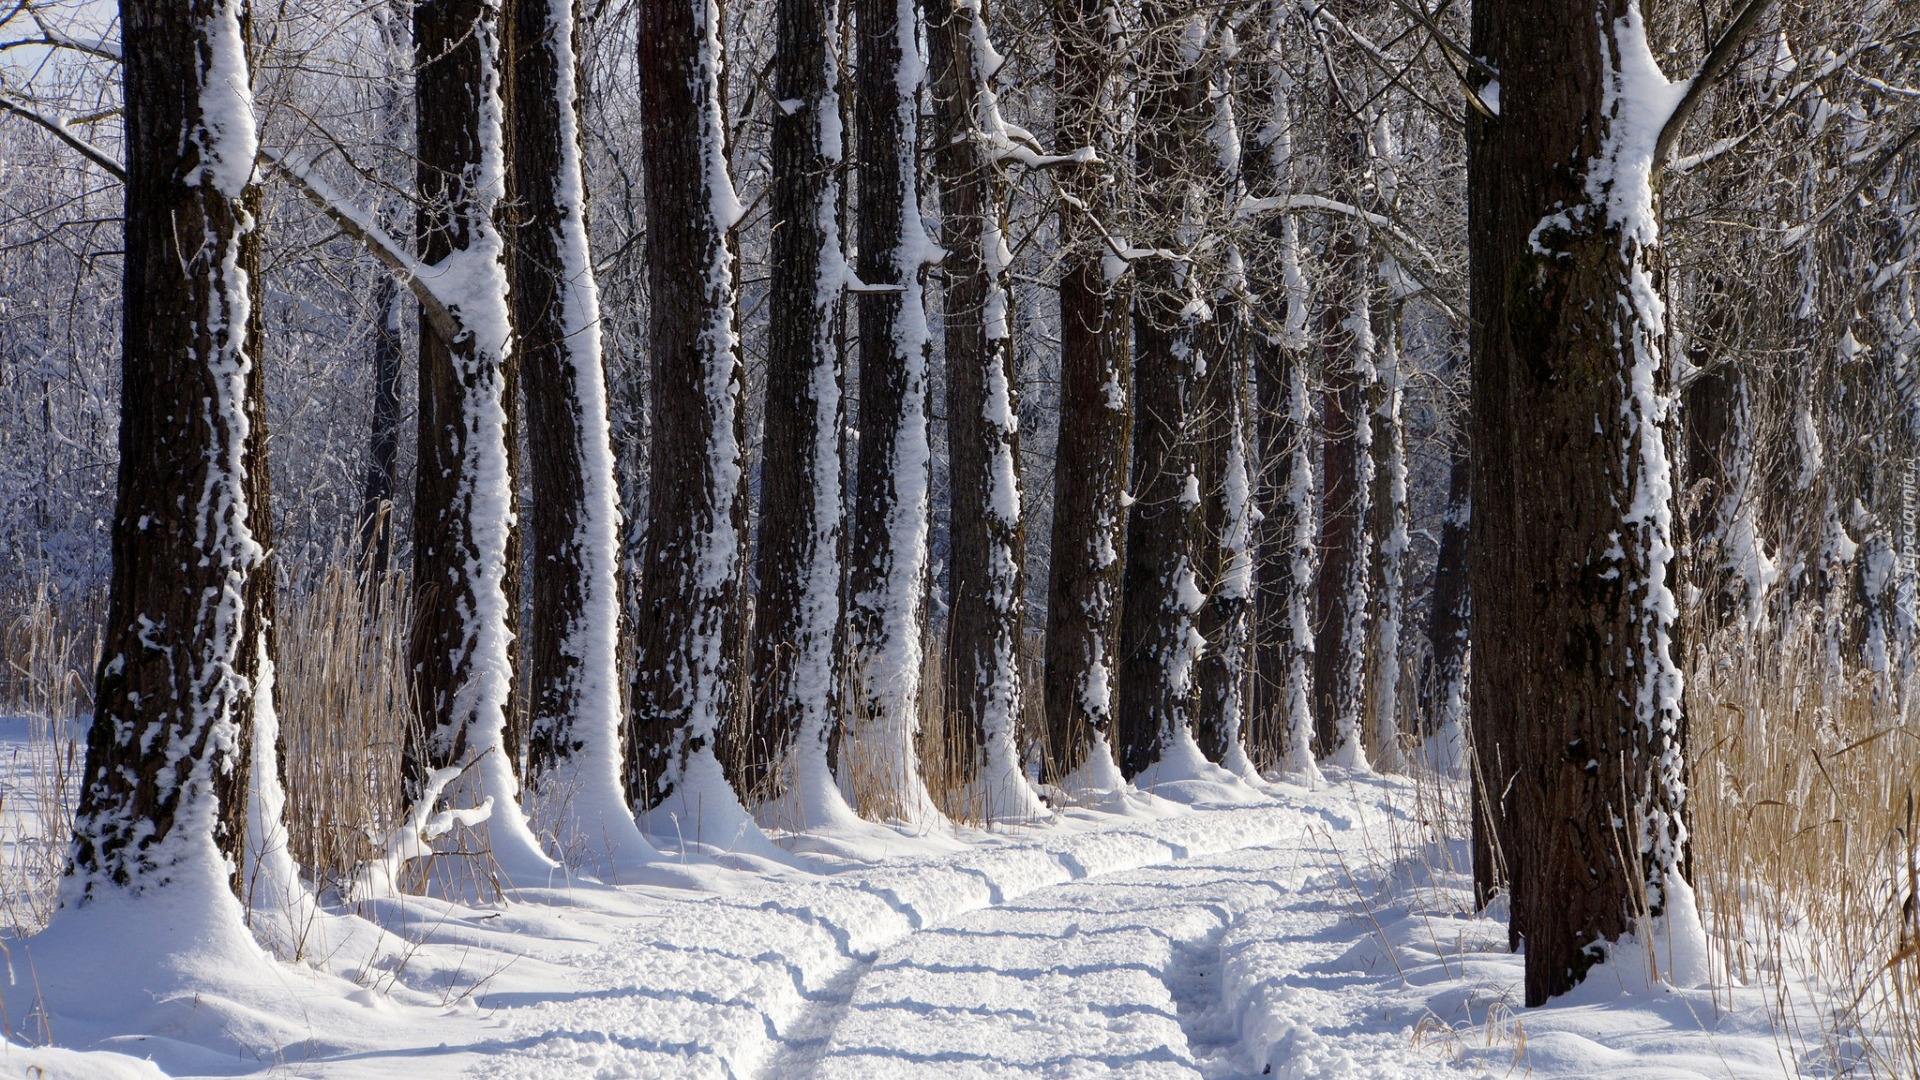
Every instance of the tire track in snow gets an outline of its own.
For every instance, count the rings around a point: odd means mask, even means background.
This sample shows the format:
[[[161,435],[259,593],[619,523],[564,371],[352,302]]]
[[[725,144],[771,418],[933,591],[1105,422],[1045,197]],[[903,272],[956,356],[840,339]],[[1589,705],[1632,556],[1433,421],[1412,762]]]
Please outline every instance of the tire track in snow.
[[[1042,880],[1030,874],[1001,876],[980,865],[949,865],[945,868],[986,887],[989,901],[937,916],[921,916],[911,933],[898,936],[884,948],[897,949],[901,943],[934,932],[971,913],[1002,908],[1047,891],[1152,867],[1173,865],[1200,856],[1265,844],[1303,829],[1307,818],[1294,806],[1269,805],[1238,810],[1227,810],[1088,835],[1047,837],[1033,850],[1044,854],[1054,870]],[[843,950],[846,961],[800,1009],[780,1027],[770,1056],[749,1074],[769,1080],[815,1075],[854,1003],[855,997],[878,961],[878,955],[861,955]],[[889,906],[904,913],[912,905],[891,891],[885,896]],[[1202,820],[1233,821],[1240,827],[1223,830],[1203,827]]]
[[[1267,850],[1244,860],[1232,855],[1166,864],[1044,888],[996,908],[976,911],[890,946],[851,981],[846,1002],[815,1017],[804,1046],[795,1043],[763,1076],[840,1078],[991,1075],[1221,1078],[1253,1074],[1241,1057],[1235,1011],[1222,997],[1222,942],[1248,911],[1269,909],[1289,898],[1293,873],[1276,867],[1276,853]]]

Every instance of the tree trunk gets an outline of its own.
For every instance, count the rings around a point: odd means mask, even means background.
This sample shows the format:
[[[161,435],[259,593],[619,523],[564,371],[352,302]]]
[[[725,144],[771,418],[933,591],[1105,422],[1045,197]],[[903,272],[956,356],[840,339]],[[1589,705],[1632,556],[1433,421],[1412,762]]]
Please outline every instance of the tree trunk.
[[[1409,543],[1407,468],[1400,347],[1401,300],[1389,294],[1375,310],[1376,376],[1367,390],[1371,461],[1369,602],[1368,695],[1367,712],[1377,768],[1396,772],[1405,768],[1399,705],[1401,637],[1404,614],[1404,559]],[[1389,257],[1382,266],[1387,290],[1397,289],[1400,273]]]
[[[1536,1005],[1578,983],[1611,941],[1633,928],[1636,903],[1660,921],[1640,928],[1664,962],[1683,965],[1677,981],[1705,976],[1696,914],[1684,878],[1684,721],[1671,640],[1680,602],[1674,593],[1668,368],[1663,359],[1664,317],[1657,288],[1658,226],[1651,150],[1667,95],[1633,0],[1613,0],[1593,10],[1498,1],[1475,7],[1473,52],[1501,73],[1500,116],[1469,119],[1475,504],[1470,539],[1474,632],[1473,722],[1482,762],[1511,760],[1512,776],[1485,775],[1489,788],[1507,795],[1498,827],[1512,874],[1514,932],[1526,940],[1526,1003]]]
[[[867,285],[858,295],[860,436],[851,527],[848,623],[853,681],[850,738],[842,753],[843,775],[863,778],[855,787],[862,812],[911,822],[939,817],[919,771],[917,749],[928,549],[931,454],[927,405],[930,334],[924,303],[925,267],[936,251],[922,224],[917,178],[918,116],[918,14],[914,0],[856,0],[857,44],[858,278]]]
[[[1124,502],[1131,456],[1131,370],[1128,290],[1120,278],[1126,267],[1105,241],[1101,229],[1118,224],[1121,205],[1118,177],[1102,177],[1098,164],[1076,163],[1059,168],[1061,388],[1055,467],[1044,697],[1049,749],[1045,776],[1055,784],[1079,781],[1110,788],[1113,784],[1114,685],[1118,656],[1122,566],[1126,546]],[[1119,161],[1118,118],[1123,102],[1112,58],[1122,47],[1122,26],[1111,18],[1110,0],[1076,0],[1056,4],[1055,110],[1059,150],[1093,149],[1102,161]]]
[[[1212,317],[1201,330],[1207,367],[1197,404],[1201,487],[1205,500],[1195,551],[1200,581],[1208,586],[1207,600],[1195,615],[1195,628],[1208,643],[1196,666],[1195,737],[1204,756],[1240,775],[1252,772],[1242,737],[1249,685],[1252,584],[1252,491],[1246,430],[1250,336],[1244,275],[1235,272],[1212,302]]]
[[[1322,314],[1321,336],[1326,386],[1322,396],[1323,472],[1320,546],[1322,557],[1317,587],[1318,623],[1315,646],[1315,713],[1320,755],[1343,767],[1367,767],[1361,739],[1367,668],[1372,464],[1370,454],[1371,430],[1365,396],[1374,377],[1374,347],[1370,298],[1374,277],[1370,245],[1362,227],[1342,222],[1335,229]],[[1344,160],[1359,160],[1362,154],[1357,133],[1335,135],[1335,146],[1346,146]]]
[[[1203,645],[1193,619],[1204,598],[1197,584],[1193,547],[1202,505],[1191,421],[1195,384],[1195,319],[1189,302],[1197,285],[1182,263],[1156,254],[1136,263],[1137,285],[1133,314],[1135,350],[1134,501],[1129,513],[1119,674],[1118,759],[1129,780],[1141,775],[1191,736],[1194,664]],[[1143,45],[1135,165],[1140,191],[1142,247],[1178,249],[1178,233],[1195,212],[1183,178],[1184,167],[1204,128],[1203,85],[1192,62],[1182,59],[1188,22],[1163,3],[1143,8],[1144,25],[1155,28]]]
[[[422,313],[419,363],[419,443],[414,514],[413,706],[419,719],[402,746],[408,800],[420,798],[440,769],[472,767],[451,796],[462,801],[496,800],[485,829],[496,861],[509,880],[544,881],[552,868],[517,807],[513,637],[517,619],[512,348],[506,250],[495,216],[503,200],[506,165],[500,7],[485,0],[439,0],[414,8],[418,258],[464,286],[445,298],[464,331],[451,341]]]
[[[989,820],[1016,820],[1044,813],[1020,766],[1019,725],[1024,695],[1019,659],[1025,607],[1024,540],[1011,302],[1011,250],[1003,233],[1008,191],[1000,160],[1014,151],[995,98],[984,0],[930,0],[928,38],[934,88],[936,167],[940,179],[946,278],[943,309],[946,359],[951,512],[949,624],[947,640],[948,729],[958,744],[970,792],[978,804],[967,809]]]
[[[374,381],[373,404],[370,427],[370,458],[364,481],[359,543],[362,569],[373,577],[385,576],[391,565],[392,518],[400,428],[400,371],[402,356],[399,335],[399,287],[391,275],[382,271],[374,285],[374,325],[369,349]]]
[[[1307,389],[1309,380],[1308,287],[1301,268],[1297,218],[1287,213],[1268,216],[1251,251],[1249,278],[1256,300],[1252,363],[1256,390],[1257,503],[1263,518],[1256,531],[1254,742],[1285,773],[1311,784],[1319,778],[1311,747],[1315,723],[1312,710],[1314,569],[1316,525],[1312,470],[1311,404]],[[1250,81],[1251,116],[1262,119],[1262,167],[1247,170],[1248,194],[1256,200],[1285,196],[1292,183],[1292,83],[1282,64],[1281,27],[1286,16],[1277,4],[1267,12],[1266,63],[1260,77]]]
[[[771,295],[757,556],[753,667],[754,723],[747,737],[742,789],[749,801],[780,803],[789,828],[815,827],[851,816],[827,761],[846,675],[840,662],[843,468],[841,432],[844,426],[841,306],[849,276],[841,244],[839,171],[843,156],[836,33],[840,15],[838,0],[781,0],[776,9],[775,99],[800,105],[776,107],[772,119]]]
[[[720,10],[708,0],[663,0],[641,6],[640,49],[649,313],[647,332],[653,401],[648,518],[640,560],[635,635],[637,658],[631,707],[629,797],[638,806],[671,815],[682,838],[729,838],[750,825],[715,756],[721,726],[734,718],[742,628],[735,588],[745,525],[745,482],[740,443],[742,372],[736,328],[736,269],[731,232],[743,214],[731,184],[726,155]]]
[[[1251,639],[1253,494],[1247,437],[1251,317],[1245,268],[1237,240],[1226,248],[1211,299],[1211,315],[1202,332],[1201,354],[1206,366],[1197,403],[1201,488],[1207,499],[1195,548],[1200,575],[1209,597],[1196,615],[1196,628],[1208,644],[1196,667],[1195,737],[1204,756],[1242,776],[1253,772],[1242,737],[1248,701]],[[1213,222],[1234,223],[1246,192],[1241,175],[1241,140],[1235,111],[1231,64],[1222,64],[1210,76],[1207,89],[1213,112],[1209,133],[1218,168],[1208,190],[1214,208],[1209,216]],[[1231,26],[1221,28],[1216,54],[1230,59],[1240,51]]]
[[[561,850],[588,848],[596,853],[591,862],[603,873],[652,853],[636,829],[624,793],[623,708],[618,667],[620,520],[601,337],[599,299],[587,237],[587,204],[582,161],[574,0],[535,0],[520,10],[513,26],[512,176],[519,215],[513,289],[532,488],[530,513],[532,615],[528,624],[529,785],[542,799],[541,811]]]
[[[255,521],[266,527],[264,429],[254,429],[263,402],[258,357],[258,242],[252,210],[255,140],[247,60],[248,26],[241,4],[216,0],[127,0],[122,7],[126,156],[122,402],[109,607],[63,907],[79,907],[118,888],[137,895],[161,888],[192,890],[239,925],[248,787],[254,701],[266,652],[272,577]]]

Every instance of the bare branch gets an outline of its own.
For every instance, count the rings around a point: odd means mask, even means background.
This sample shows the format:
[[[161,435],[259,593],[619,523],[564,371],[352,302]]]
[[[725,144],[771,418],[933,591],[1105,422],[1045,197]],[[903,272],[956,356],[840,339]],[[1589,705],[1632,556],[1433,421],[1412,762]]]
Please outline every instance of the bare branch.
[[[436,295],[426,279],[429,269],[411,255],[368,215],[339,194],[302,164],[296,163],[273,151],[261,148],[259,160],[288,181],[311,203],[382,264],[416,297],[429,324],[449,342],[458,339],[463,333],[460,321],[443,299]]]
[[[1687,89],[1662,128],[1657,138],[1653,159],[1655,169],[1665,160],[1687,119],[1732,60],[1761,17],[1771,5],[1772,0],[1748,0],[1744,6],[1709,52],[1688,84]]]
[[[68,146],[124,183],[127,177],[124,167],[104,151],[96,147],[71,131],[66,121],[44,115],[4,93],[0,93],[0,109],[42,127]]]

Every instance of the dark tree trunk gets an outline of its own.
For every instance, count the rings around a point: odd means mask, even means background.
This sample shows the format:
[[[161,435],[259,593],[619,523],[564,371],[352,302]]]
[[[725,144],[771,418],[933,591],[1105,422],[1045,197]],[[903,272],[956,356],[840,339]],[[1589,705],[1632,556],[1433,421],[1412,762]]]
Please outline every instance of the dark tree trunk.
[[[370,458],[364,481],[359,542],[363,570],[374,576],[385,576],[391,565],[392,520],[400,429],[400,389],[402,350],[399,338],[399,288],[392,276],[382,271],[374,286],[374,325],[369,348],[374,385],[370,430]]]
[[[1191,418],[1196,388],[1193,358],[1195,327],[1187,307],[1195,284],[1175,261],[1154,255],[1136,263],[1137,287],[1133,312],[1136,390],[1133,459],[1133,504],[1129,512],[1119,673],[1118,756],[1122,772],[1131,780],[1156,763],[1177,739],[1189,737],[1193,710],[1194,620],[1199,595],[1193,549],[1201,507]],[[1155,28],[1143,46],[1135,161],[1144,247],[1170,249],[1191,208],[1182,175],[1205,127],[1203,85],[1193,65],[1181,58],[1183,26],[1165,5],[1150,5],[1143,10],[1144,25]]]
[[[1323,293],[1321,336],[1326,386],[1322,395],[1323,468],[1320,546],[1322,556],[1317,586],[1318,620],[1315,645],[1314,701],[1319,754],[1343,765],[1363,764],[1359,729],[1365,702],[1371,493],[1370,424],[1365,398],[1374,374],[1368,296],[1373,280],[1371,252],[1365,236],[1353,224],[1336,224],[1328,277]],[[1364,152],[1357,134],[1334,137],[1355,173]]]
[[[1251,575],[1248,510],[1251,498],[1246,431],[1250,335],[1243,283],[1214,298],[1212,318],[1200,331],[1207,368],[1196,405],[1200,486],[1204,503],[1195,549],[1197,573],[1209,596],[1194,618],[1196,628],[1208,644],[1195,668],[1194,734],[1203,754],[1213,762],[1227,764],[1235,747],[1241,747],[1247,696],[1252,600],[1250,583],[1240,580]]]
[[[948,731],[956,744],[965,775],[986,803],[971,810],[990,818],[1031,816],[1040,810],[1020,774],[1018,729],[1024,696],[1020,658],[1025,592],[1016,369],[1012,332],[1011,251],[1003,232],[1008,189],[998,155],[1011,147],[992,97],[983,0],[930,0],[928,34],[935,116],[935,166],[940,180],[945,279],[943,315],[947,369],[950,517],[949,625],[947,639]]]
[[[1124,503],[1131,455],[1131,373],[1128,290],[1119,278],[1105,273],[1109,258],[1117,261],[1099,230],[1117,220],[1120,204],[1116,177],[1103,178],[1098,165],[1074,164],[1058,170],[1063,197],[1059,209],[1062,258],[1059,289],[1062,368],[1054,484],[1045,680],[1045,711],[1048,728],[1047,779],[1058,782],[1081,768],[1096,737],[1111,747],[1114,741],[1114,686],[1118,655],[1122,568],[1126,547]],[[1104,161],[1116,161],[1119,96],[1113,65],[1123,29],[1110,21],[1107,0],[1075,0],[1054,5],[1057,46],[1055,69],[1056,136],[1063,150],[1094,147]]]
[[[1265,219],[1248,253],[1249,285],[1253,293],[1255,330],[1250,342],[1255,392],[1256,504],[1263,516],[1255,531],[1254,677],[1249,739],[1260,761],[1310,780],[1316,770],[1312,754],[1312,708],[1314,569],[1316,531],[1308,367],[1313,355],[1308,338],[1308,289],[1301,267],[1298,222],[1292,215],[1272,214]],[[1264,44],[1261,72],[1247,81],[1248,114],[1257,127],[1258,164],[1246,169],[1248,195],[1256,200],[1283,197],[1293,174],[1293,109],[1288,82],[1277,66],[1282,46],[1276,27]],[[1269,27],[1277,26],[1278,11],[1263,16]]]
[[[1458,417],[1454,438],[1449,450],[1448,486],[1435,565],[1428,630],[1432,647],[1432,670],[1425,709],[1427,735],[1439,730],[1451,722],[1463,722],[1469,646],[1468,626],[1471,610],[1471,593],[1469,589],[1467,547],[1471,508],[1470,414]]]
[[[254,234],[251,118],[241,132],[232,116],[203,113],[210,99],[250,113],[251,101],[233,90],[251,84],[243,59],[249,24],[236,5],[205,0],[130,0],[122,5],[126,157],[122,407],[108,615],[64,902],[81,905],[116,885],[136,893],[162,887],[241,890],[253,696],[274,585],[261,541],[267,537],[264,443],[262,382],[258,364],[258,237]]]
[[[844,486],[840,434],[844,421],[840,312],[847,272],[839,234],[840,105],[833,38],[840,14],[838,0],[780,0],[776,8],[775,100],[802,102],[794,111],[776,106],[772,119],[771,293],[755,577],[757,581],[752,667],[753,722],[744,739],[740,788],[749,801],[764,801],[791,790],[803,768],[819,768],[838,720],[837,710],[844,677],[836,644],[841,622],[842,504]]]
[[[859,438],[851,519],[847,625],[855,687],[852,738],[844,749],[872,779],[876,802],[862,811],[919,820],[934,812],[918,768],[916,748],[924,619],[931,450],[928,440],[928,326],[922,294],[931,245],[921,221],[917,182],[918,86],[901,86],[901,70],[916,54],[917,8],[890,0],[857,0],[856,159],[858,163],[858,277],[867,285],[881,288],[858,295]]]
[[[721,727],[734,718],[743,627],[735,588],[746,519],[739,408],[742,376],[735,322],[736,272],[731,234],[740,214],[727,173],[720,29],[706,0],[660,0],[642,5],[639,37],[649,310],[647,333],[653,402],[647,525],[642,544],[635,618],[636,670],[631,704],[629,796],[638,807],[653,808],[685,785],[690,766],[713,759]]]
[[[1409,541],[1409,507],[1405,429],[1402,414],[1403,381],[1399,347],[1402,301],[1389,292],[1395,286],[1388,284],[1374,306],[1375,376],[1367,388],[1370,464],[1368,601],[1367,726],[1374,749],[1374,766],[1385,771],[1405,768],[1399,700],[1401,673],[1401,638],[1405,613],[1403,560]],[[1400,277],[1396,270],[1386,276],[1391,280]]]
[[[1624,77],[1606,64],[1636,50],[1637,4],[1550,6],[1502,0],[1475,6],[1473,52],[1500,72],[1502,113],[1496,120],[1469,117],[1473,380],[1474,511],[1469,535],[1474,637],[1473,724],[1486,787],[1506,797],[1496,825],[1511,872],[1514,932],[1526,944],[1526,1001],[1534,1006],[1578,983],[1601,953],[1593,947],[1631,930],[1637,897],[1657,916],[1694,919],[1681,871],[1686,839],[1682,815],[1684,728],[1672,634],[1679,606],[1673,591],[1670,478],[1662,315],[1641,297],[1657,295],[1658,204],[1639,210],[1630,193],[1652,176],[1604,102]],[[1607,169],[1590,179],[1587,162]]]
[[[617,573],[620,528],[599,323],[600,311],[587,237],[587,205],[582,162],[575,19],[570,5],[529,5],[517,15],[510,40],[515,95],[511,111],[512,179],[517,217],[513,291],[532,489],[530,512],[531,612],[528,628],[529,780],[534,787],[557,775],[575,789],[567,797],[594,810],[574,806],[575,823],[588,830],[625,829],[624,819],[600,826],[597,816],[625,816],[612,790],[585,791],[623,764],[619,736],[623,722],[616,650],[620,609]],[[613,843],[608,836],[590,836],[595,844]]]
[[[420,318],[418,455],[414,510],[412,663],[414,708],[420,724],[409,728],[403,754],[408,799],[418,795],[429,772],[466,759],[477,725],[488,726],[496,701],[502,715],[501,748],[514,768],[522,736],[515,724],[511,640],[518,613],[517,559],[514,522],[515,399],[509,344],[489,331],[486,345],[470,330],[451,342],[424,315]],[[499,7],[484,0],[436,0],[414,8],[417,215],[416,248],[422,262],[480,258],[499,191],[487,189],[486,168],[503,168],[502,160],[488,161],[486,99],[500,94]],[[479,642],[500,638],[506,672],[494,671]],[[493,553],[482,549],[503,529],[498,582],[488,580]],[[487,475],[492,460],[504,462],[504,476]],[[485,300],[504,311],[504,296]]]

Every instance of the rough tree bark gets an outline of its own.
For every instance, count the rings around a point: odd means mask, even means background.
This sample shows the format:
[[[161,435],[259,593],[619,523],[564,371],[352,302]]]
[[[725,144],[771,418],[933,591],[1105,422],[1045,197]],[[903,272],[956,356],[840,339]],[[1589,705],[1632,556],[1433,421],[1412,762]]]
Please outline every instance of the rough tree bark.
[[[860,436],[850,537],[848,620],[853,682],[850,737],[841,754],[842,767],[864,776],[873,801],[861,811],[908,821],[933,820],[939,816],[919,771],[917,748],[928,548],[931,453],[927,400],[930,333],[924,303],[925,267],[939,255],[922,223],[917,177],[918,97],[924,74],[919,58],[917,5],[911,0],[855,0],[859,280],[865,283],[858,296]]]
[[[1473,379],[1474,510],[1470,540],[1474,638],[1473,723],[1483,771],[1504,758],[1512,779],[1489,773],[1488,786],[1507,796],[1498,827],[1511,872],[1514,932],[1526,941],[1526,1001],[1534,1006],[1578,983],[1611,942],[1635,927],[1636,904],[1657,921],[1638,928],[1679,981],[1705,977],[1703,941],[1684,877],[1684,722],[1671,633],[1679,615],[1672,533],[1670,382],[1658,279],[1657,146],[1685,86],[1670,87],[1650,53],[1636,0],[1558,6],[1500,0],[1473,10],[1473,53],[1500,73],[1499,116],[1469,118]]]
[[[743,795],[790,811],[783,823],[794,828],[816,827],[852,815],[832,776],[828,756],[845,678],[837,647],[841,624],[844,380],[841,354],[842,302],[850,275],[841,245],[839,172],[843,156],[836,32],[840,16],[838,0],[783,0],[776,6],[774,97],[797,108],[777,107],[772,118],[771,291],[756,577],[758,584],[753,649],[754,725],[746,739]]]
[[[1113,786],[1114,694],[1118,652],[1122,568],[1126,546],[1124,501],[1131,458],[1131,346],[1126,265],[1108,245],[1104,229],[1117,223],[1122,205],[1119,178],[1091,161],[1057,169],[1062,260],[1059,289],[1062,366],[1051,545],[1045,686],[1049,751],[1045,775],[1053,783],[1084,780],[1096,786]],[[1055,80],[1056,135],[1064,148],[1093,148],[1102,162],[1118,161],[1117,114],[1123,102],[1113,56],[1120,49],[1123,23],[1114,0],[1077,0],[1055,4],[1056,49]]]
[[[1183,173],[1205,123],[1204,93],[1187,37],[1192,16],[1168,2],[1143,7],[1143,25],[1153,28],[1141,48],[1135,166],[1139,186],[1141,246],[1162,252],[1137,261],[1133,319],[1136,389],[1133,461],[1133,504],[1129,510],[1121,638],[1117,727],[1119,765],[1130,780],[1148,770],[1191,734],[1194,664],[1204,644],[1193,624],[1204,597],[1197,584],[1193,548],[1202,504],[1191,424],[1195,383],[1194,281],[1180,255],[1194,208]]]
[[[424,307],[420,318],[418,456],[414,509],[412,683],[417,725],[410,726],[403,747],[404,788],[410,801],[431,790],[434,774],[447,768],[468,768],[452,796],[465,801],[495,800],[486,828],[493,855],[508,880],[544,882],[552,868],[518,808],[517,750],[521,737],[514,718],[514,639],[518,609],[515,527],[514,373],[506,248],[496,217],[505,198],[505,87],[501,55],[502,7],[488,0],[437,0],[414,8],[417,252],[431,287],[458,324],[459,335],[448,336]]]
[[[1019,730],[1024,694],[1020,657],[1024,621],[1025,575],[1011,278],[1012,253],[1004,232],[1008,187],[1001,162],[1014,152],[991,83],[1002,59],[991,48],[984,0],[930,0],[928,40],[933,79],[935,168],[940,182],[946,288],[943,295],[949,441],[950,560],[947,650],[948,727],[958,746],[973,812],[993,821],[1031,818],[1045,812],[1021,771]]]
[[[1210,316],[1201,333],[1201,352],[1206,366],[1196,404],[1201,485],[1206,501],[1196,545],[1196,562],[1209,597],[1195,617],[1196,628],[1209,644],[1196,669],[1195,736],[1203,755],[1240,776],[1254,773],[1243,742],[1250,684],[1253,584],[1253,494],[1249,448],[1251,313],[1246,269],[1237,238],[1227,245],[1210,292]],[[1232,64],[1220,61],[1209,74],[1206,92],[1213,105],[1209,138],[1217,169],[1208,182],[1209,219],[1215,228],[1236,228],[1246,189],[1242,176],[1242,144],[1235,107]],[[1234,29],[1221,27],[1215,55],[1227,61],[1241,51]]]
[[[582,160],[574,0],[527,0],[513,22],[512,180],[517,214],[513,286],[529,463],[534,480],[530,502],[531,617],[528,623],[529,785],[541,799],[540,813],[561,850],[591,850],[590,863],[604,873],[653,853],[634,825],[623,788],[623,709],[618,667],[620,520],[601,339],[599,298],[587,239],[587,201]]]
[[[126,140],[124,295],[120,453],[107,618],[63,907],[80,907],[118,888],[136,896],[160,888],[195,891],[240,924],[235,894],[243,888],[250,739],[271,611],[260,610],[274,586],[266,564],[264,438],[256,311],[258,241],[251,207],[255,148],[245,10],[236,0],[130,0],[121,7]]]
[[[662,0],[642,5],[639,37],[649,312],[647,332],[653,402],[647,525],[641,548],[634,634],[637,656],[630,715],[629,797],[637,806],[673,816],[682,837],[728,836],[747,823],[715,755],[721,725],[734,717],[741,625],[735,579],[742,556],[745,504],[740,442],[741,365],[736,327],[736,266],[731,232],[743,214],[731,184],[726,157],[720,8],[711,0]]]
[[[1255,297],[1255,329],[1251,341],[1256,408],[1257,502],[1263,518],[1256,530],[1254,741],[1283,771],[1312,784],[1320,777],[1312,752],[1314,721],[1312,708],[1314,571],[1316,525],[1312,462],[1308,285],[1302,272],[1297,217],[1275,213],[1262,221],[1259,239],[1252,247],[1249,278]],[[1261,72],[1248,82],[1251,116],[1267,120],[1257,135],[1262,167],[1247,170],[1248,195],[1255,200],[1286,196],[1293,181],[1293,88],[1281,50],[1285,6],[1275,4],[1264,14],[1267,36]]]
[[[1334,225],[1329,274],[1323,289],[1321,337],[1325,386],[1322,396],[1323,468],[1320,546],[1322,556],[1316,591],[1318,615],[1315,646],[1314,698],[1319,753],[1336,765],[1366,766],[1360,726],[1365,705],[1369,579],[1371,475],[1371,430],[1366,404],[1367,389],[1374,377],[1374,343],[1369,298],[1373,283],[1371,248],[1362,225],[1345,222]],[[1361,159],[1360,134],[1340,131],[1331,138],[1348,159]]]
[[[1376,377],[1367,389],[1372,482],[1369,504],[1370,516],[1369,601],[1373,608],[1368,619],[1367,714],[1376,767],[1394,772],[1405,768],[1399,701],[1401,636],[1404,619],[1404,558],[1410,541],[1405,427],[1402,415],[1403,383],[1399,340],[1402,315],[1401,276],[1391,257],[1382,259],[1382,295],[1375,307]]]

